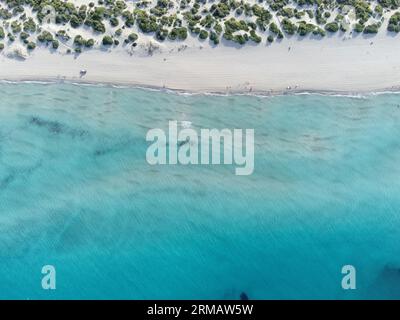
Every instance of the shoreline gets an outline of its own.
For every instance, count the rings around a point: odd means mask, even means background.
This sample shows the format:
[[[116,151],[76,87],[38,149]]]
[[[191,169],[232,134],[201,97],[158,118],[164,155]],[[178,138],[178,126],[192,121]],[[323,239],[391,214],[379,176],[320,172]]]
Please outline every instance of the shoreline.
[[[79,80],[73,80],[52,78],[44,79],[37,78],[23,79],[0,79],[0,84],[16,84],[14,85],[25,84],[54,85],[66,84],[80,86],[105,87],[120,89],[133,89],[162,92],[172,94],[198,96],[204,95],[209,96],[244,96],[265,98],[283,96],[308,95],[318,95],[336,97],[363,98],[365,97],[386,94],[400,94],[400,86],[387,88],[378,88],[373,90],[357,91],[320,90],[316,89],[294,90],[284,90],[271,92],[269,91],[254,91],[250,92],[246,91],[241,92],[237,91],[233,92],[201,91],[194,91],[153,86],[149,86],[141,84],[131,84],[108,82],[102,82]]]

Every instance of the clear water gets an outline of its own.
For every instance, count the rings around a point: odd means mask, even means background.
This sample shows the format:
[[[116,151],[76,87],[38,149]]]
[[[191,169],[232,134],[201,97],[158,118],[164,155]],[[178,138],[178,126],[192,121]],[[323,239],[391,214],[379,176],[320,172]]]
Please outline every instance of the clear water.
[[[400,95],[390,94],[360,98],[309,95],[262,98],[239,96],[187,96],[143,90],[70,85],[0,84],[0,298],[79,299],[237,299],[243,290],[251,299],[309,299],[400,298]],[[154,127],[167,128],[168,120],[190,120],[195,128],[255,128],[255,173],[250,176],[235,176],[233,166],[149,166],[145,160],[147,130]],[[57,272],[57,289],[49,292],[41,288],[41,267],[48,264],[55,265]],[[341,289],[341,267],[348,263],[357,268],[357,290]]]

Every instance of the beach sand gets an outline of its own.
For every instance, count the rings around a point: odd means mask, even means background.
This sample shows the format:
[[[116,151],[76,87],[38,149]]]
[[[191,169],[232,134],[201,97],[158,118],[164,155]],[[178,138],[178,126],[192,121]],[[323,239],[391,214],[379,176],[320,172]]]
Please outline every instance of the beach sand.
[[[8,58],[4,52],[0,56],[0,79],[13,81],[28,80],[84,82],[89,83],[105,83],[162,88],[195,92],[228,93],[260,93],[269,94],[300,91],[353,92],[364,92],[384,90],[396,90],[400,85],[400,61],[398,55],[400,51],[400,42],[398,37],[388,34],[384,28],[379,34],[371,37],[360,35],[347,39],[339,34],[321,39],[299,38],[284,39],[271,45],[262,44],[256,45],[248,44],[240,48],[225,42],[214,48],[207,42],[201,43],[189,39],[183,43],[163,42],[161,49],[150,56],[139,49],[130,55],[127,48],[121,47],[110,50],[90,50],[79,55],[52,52],[47,48],[38,48],[24,61]],[[80,69],[88,70],[85,76],[80,75]]]

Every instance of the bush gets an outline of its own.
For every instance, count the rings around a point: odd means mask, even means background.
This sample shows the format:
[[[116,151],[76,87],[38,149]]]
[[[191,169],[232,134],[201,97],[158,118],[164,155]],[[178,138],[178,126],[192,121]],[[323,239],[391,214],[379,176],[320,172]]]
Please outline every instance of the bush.
[[[396,32],[396,33],[400,32],[400,12],[395,12],[390,18],[388,24],[387,30],[391,32]]]
[[[52,43],[52,48],[55,49],[55,50],[59,48],[59,41],[57,40],[53,40]]]
[[[334,33],[338,31],[339,30],[339,26],[338,23],[334,22],[330,22],[332,23],[327,23],[325,26],[325,30],[327,30],[329,32]]]
[[[285,18],[285,19],[282,20],[282,27],[285,32],[290,35],[294,35],[297,30],[297,26],[290,21],[290,20]]]
[[[29,42],[27,45],[27,49],[30,50],[34,50],[36,47],[36,43],[32,42]]]
[[[57,37],[64,41],[68,41],[70,38],[70,37],[66,32],[65,30],[60,30],[56,33],[56,37]]]
[[[89,48],[93,47],[95,42],[94,43],[94,39],[90,39],[86,41],[85,42],[85,47]]]
[[[284,7],[286,8],[282,8],[279,13],[281,13],[279,14],[285,17],[290,18],[294,17],[294,9],[289,7]]]
[[[105,46],[108,46],[113,44],[113,40],[111,36],[104,36],[102,40],[102,44]]]
[[[0,50],[1,52],[4,48],[5,47],[3,43],[0,43]]]
[[[366,26],[363,31],[364,34],[374,34],[378,33],[380,26],[380,24],[373,24]]]
[[[214,44],[215,45],[219,44],[219,38],[216,32],[212,31],[210,33],[209,39],[210,37],[210,39]]]
[[[20,38],[23,40],[27,40],[25,39],[29,38],[29,34],[25,32],[21,32],[20,34]]]
[[[40,34],[39,34],[37,38],[39,42],[46,43],[52,42],[53,41],[53,37],[52,34],[46,31],[44,31]]]
[[[210,11],[213,15],[214,16],[218,18],[223,18],[229,15],[230,11],[230,9],[228,5],[225,3],[221,2],[217,4],[213,4],[210,8]]]
[[[364,25],[359,23],[356,23],[355,28],[354,26],[354,31],[358,33],[359,33],[363,32],[364,28]]]
[[[76,35],[78,36],[75,36],[73,43],[75,45],[79,47],[84,45],[85,44],[85,40],[84,39],[81,35]]]
[[[32,18],[30,18],[24,22],[23,25],[23,30],[26,32],[30,32],[32,33],[36,31],[36,25]]]
[[[199,34],[199,38],[203,40],[207,39],[208,37],[208,32],[205,30],[201,30],[201,32]]]
[[[187,31],[186,27],[181,27],[177,28],[173,28],[170,33],[168,37],[172,40],[177,40],[175,39],[184,40],[187,38]]]
[[[157,21],[155,16],[153,16],[149,15],[146,11],[136,9],[135,12],[136,18],[137,16],[137,21],[139,28],[142,32],[147,33],[155,32],[158,30],[158,26]]]
[[[117,18],[116,17],[112,17],[110,20],[110,22],[111,26],[115,27],[119,25],[119,22]]]
[[[303,21],[301,21],[298,26],[298,30],[297,30],[299,35],[301,36],[305,36],[310,33],[314,30],[316,26],[312,24],[306,23]]]
[[[250,38],[253,42],[258,43],[260,43],[262,39],[260,36],[258,36],[254,30],[251,30],[250,33]]]
[[[326,33],[322,28],[318,27],[315,30],[314,28],[313,35],[318,35],[322,37],[323,37],[327,34]]]
[[[273,22],[269,25],[269,29],[272,33],[277,34],[281,31],[280,30],[277,25]]]
[[[139,36],[135,33],[130,33],[132,34],[129,34],[128,38],[130,42],[134,42],[137,41],[138,37]]]
[[[5,37],[5,33],[3,28],[1,26],[0,29],[0,39],[4,39]]]
[[[156,36],[157,40],[162,41],[164,41],[168,36],[168,30],[162,28],[160,29],[156,32]]]
[[[376,14],[377,13],[378,15],[382,15],[383,13],[383,9],[381,5],[377,4],[374,10]]]
[[[11,24],[11,28],[13,33],[15,34],[21,32],[22,28],[21,29],[21,24],[16,21],[13,21]]]
[[[83,20],[78,17],[79,16],[73,15],[72,14],[70,21],[70,23],[73,28],[77,28],[83,24]]]

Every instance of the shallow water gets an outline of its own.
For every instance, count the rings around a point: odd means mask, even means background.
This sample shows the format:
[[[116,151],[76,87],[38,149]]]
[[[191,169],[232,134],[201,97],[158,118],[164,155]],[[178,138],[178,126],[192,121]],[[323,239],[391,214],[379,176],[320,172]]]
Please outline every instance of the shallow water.
[[[0,298],[79,299],[115,298],[150,299],[237,299],[243,290],[251,299],[308,298],[346,299],[359,298],[400,298],[400,95],[388,94],[356,98],[307,95],[262,98],[241,96],[191,96],[136,89],[83,86],[68,84],[0,84]],[[144,160],[148,144],[144,137],[149,128],[167,128],[169,120],[190,120],[195,128],[255,128],[255,172],[249,176],[235,176],[233,166],[151,166]],[[41,268],[49,263],[57,269],[57,289],[49,292],[41,288]],[[357,272],[357,290],[341,289],[341,267],[348,264],[355,265]]]

